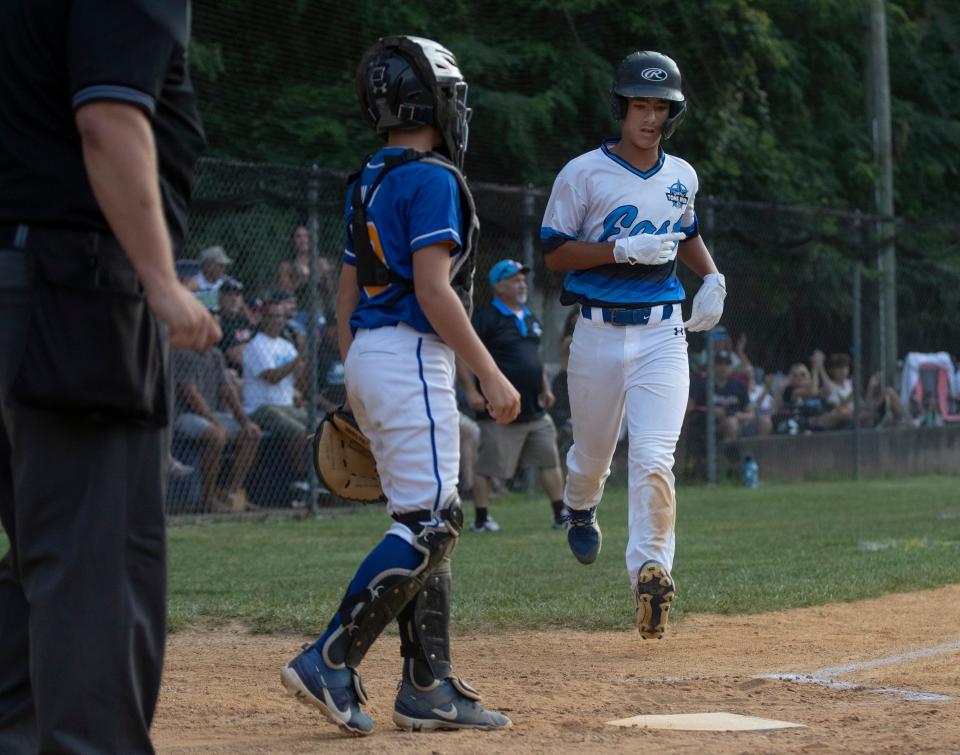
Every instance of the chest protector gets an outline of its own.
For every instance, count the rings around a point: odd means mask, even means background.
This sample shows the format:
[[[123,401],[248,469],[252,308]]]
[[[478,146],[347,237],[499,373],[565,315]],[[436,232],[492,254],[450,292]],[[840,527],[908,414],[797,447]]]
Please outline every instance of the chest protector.
[[[475,253],[479,232],[479,220],[472,195],[460,170],[449,160],[436,152],[424,152],[408,149],[398,155],[384,155],[384,166],[365,193],[365,197],[361,196],[361,171],[350,176],[347,183],[354,182],[351,200],[353,216],[350,230],[353,247],[357,261],[357,277],[359,286],[383,286],[395,284],[396,291],[386,303],[392,303],[415,290],[413,280],[400,275],[378,257],[371,244],[367,222],[367,208],[379,185],[390,171],[410,162],[419,161],[436,165],[450,171],[456,178],[459,188],[462,221],[460,253],[452,260],[449,282],[460,298],[468,314],[472,311],[473,280],[475,268]],[[363,161],[366,166],[369,157]]]

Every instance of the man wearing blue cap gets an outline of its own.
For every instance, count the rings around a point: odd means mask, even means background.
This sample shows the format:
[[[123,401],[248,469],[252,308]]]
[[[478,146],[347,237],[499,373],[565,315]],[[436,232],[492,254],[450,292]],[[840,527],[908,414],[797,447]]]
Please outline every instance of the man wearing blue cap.
[[[511,478],[519,465],[539,468],[541,482],[553,506],[554,526],[561,527],[563,483],[557,447],[555,425],[546,410],[552,407],[555,399],[545,374],[540,347],[543,326],[526,306],[528,267],[513,259],[504,259],[492,266],[487,277],[494,293],[492,303],[475,311],[472,319],[474,328],[496,363],[521,395],[521,409],[517,420],[508,426],[490,421],[485,401],[472,374],[462,364],[458,373],[469,404],[474,410],[481,429],[481,439],[474,486],[475,518],[472,529],[477,532],[496,532],[500,527],[488,512],[491,478]]]

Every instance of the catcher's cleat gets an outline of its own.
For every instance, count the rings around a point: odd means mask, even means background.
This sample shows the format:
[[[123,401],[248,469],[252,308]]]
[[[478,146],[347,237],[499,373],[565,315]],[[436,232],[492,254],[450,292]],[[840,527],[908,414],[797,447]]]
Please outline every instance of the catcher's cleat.
[[[675,585],[666,567],[659,563],[651,560],[644,563],[639,569],[635,588],[636,610],[636,623],[640,636],[644,639],[662,639],[668,619],[669,609],[675,594]]]
[[[596,506],[583,510],[567,509],[566,516],[568,544],[574,556],[583,564],[592,564],[596,559],[600,551],[602,542],[602,534],[596,520]]]
[[[347,667],[337,669],[331,668],[324,663],[320,650],[311,646],[305,646],[304,651],[285,666],[281,673],[282,684],[289,693],[305,704],[317,707],[328,719],[349,734],[361,736],[371,734],[374,727],[372,719],[360,708],[367,700],[358,673]]]
[[[405,665],[403,678],[399,686],[392,719],[398,727],[407,731],[423,731],[469,729],[495,730],[509,728],[513,724],[507,716],[487,709],[479,703],[480,695],[475,689],[458,677],[451,677],[441,680],[436,680],[427,688],[420,687],[410,678]]]

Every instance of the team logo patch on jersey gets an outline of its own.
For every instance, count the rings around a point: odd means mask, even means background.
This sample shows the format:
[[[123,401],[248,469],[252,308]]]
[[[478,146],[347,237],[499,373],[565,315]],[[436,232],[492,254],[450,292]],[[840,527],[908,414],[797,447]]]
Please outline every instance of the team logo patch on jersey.
[[[667,198],[675,208],[682,208],[688,203],[688,191],[687,187],[683,185],[679,179],[669,187],[666,193]]]

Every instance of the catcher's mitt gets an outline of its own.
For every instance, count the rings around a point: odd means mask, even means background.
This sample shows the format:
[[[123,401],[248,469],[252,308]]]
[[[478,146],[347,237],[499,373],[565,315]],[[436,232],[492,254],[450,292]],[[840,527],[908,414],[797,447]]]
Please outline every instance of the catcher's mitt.
[[[381,485],[374,458],[371,452],[369,440],[362,433],[351,414],[340,410],[327,413],[321,422],[314,436],[313,447],[313,461],[319,479],[330,492],[339,497],[363,503],[375,503],[386,501]]]

